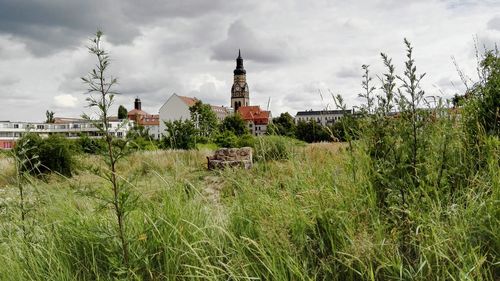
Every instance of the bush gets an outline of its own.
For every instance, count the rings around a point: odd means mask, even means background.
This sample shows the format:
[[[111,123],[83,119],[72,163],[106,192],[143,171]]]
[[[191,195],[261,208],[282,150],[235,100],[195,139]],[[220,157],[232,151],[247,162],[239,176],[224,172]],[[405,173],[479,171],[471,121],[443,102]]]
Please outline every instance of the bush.
[[[101,154],[105,149],[105,144],[103,140],[99,138],[99,139],[90,138],[86,135],[81,135],[75,142],[75,148],[77,151],[89,154]]]
[[[233,114],[226,117],[221,124],[221,128],[220,130],[224,132],[226,131],[230,131],[234,133],[234,134],[238,136],[242,136],[249,133],[248,128],[245,122],[239,114]]]
[[[230,148],[231,147],[236,147],[238,143],[238,138],[233,132],[228,130],[229,131],[225,131],[222,133],[217,135],[214,140],[215,144],[216,144],[220,147]]]
[[[189,120],[177,120],[172,122],[165,122],[166,128],[166,136],[162,140],[161,144],[162,148],[185,149],[191,149],[195,148],[196,144],[196,130],[195,126],[193,122]]]
[[[249,134],[245,134],[247,135],[243,135],[238,138],[237,146],[240,147],[254,147],[254,146],[256,142],[256,138]]]
[[[19,140],[14,151],[16,157],[22,160],[28,160],[23,162],[21,169],[34,175],[49,174],[47,173],[55,172],[67,176],[71,176],[74,164],[72,157],[72,153],[70,141],[58,135],[50,135],[47,139],[43,139],[35,134],[28,134]]]
[[[70,148],[70,142],[66,139],[58,135],[52,135],[43,141],[40,147],[40,171],[43,173],[56,172],[65,176],[72,176],[73,165],[72,152]]]

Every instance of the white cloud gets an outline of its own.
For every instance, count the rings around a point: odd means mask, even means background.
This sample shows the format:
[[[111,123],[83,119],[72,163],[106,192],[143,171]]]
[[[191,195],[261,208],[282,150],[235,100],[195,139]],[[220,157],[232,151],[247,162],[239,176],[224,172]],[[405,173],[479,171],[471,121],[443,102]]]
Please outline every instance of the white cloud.
[[[54,105],[59,108],[75,108],[77,105],[78,99],[75,97],[69,94],[61,94],[63,95],[58,95],[53,98]]]

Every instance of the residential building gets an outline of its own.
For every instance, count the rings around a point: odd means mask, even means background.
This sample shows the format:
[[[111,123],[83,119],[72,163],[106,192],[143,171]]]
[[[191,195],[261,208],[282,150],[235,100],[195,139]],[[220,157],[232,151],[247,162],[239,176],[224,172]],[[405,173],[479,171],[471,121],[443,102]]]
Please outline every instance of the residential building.
[[[13,122],[9,121],[0,121],[0,149],[10,149],[14,147],[16,141],[28,132],[39,134],[42,138],[47,137],[52,134],[60,134],[67,138],[79,138],[82,134],[91,137],[100,137],[99,129],[92,123],[87,120],[75,118],[55,118],[55,122],[53,123]],[[110,130],[112,135],[119,138],[124,138],[131,127],[131,124],[127,124],[126,126],[122,126],[122,121],[112,117],[109,120]]]
[[[350,114],[354,114],[354,110],[350,109],[351,110],[322,110],[318,111],[310,110],[296,112],[295,121],[297,123],[301,121],[308,122],[312,120],[324,126],[328,125],[332,125],[339,120],[345,115]]]
[[[191,120],[191,114],[189,108],[199,101],[197,98],[183,96],[177,95],[175,92],[162,106],[159,111],[159,130],[160,134],[164,134],[166,127],[164,122],[179,120]],[[210,105],[219,120],[223,120],[231,112],[229,108],[222,106],[218,106]]]
[[[261,110],[259,106],[242,106],[238,108],[238,113],[246,123],[251,134],[256,136],[263,135],[267,132],[267,127],[270,123],[272,118],[270,111],[265,111]]]
[[[219,106],[211,105],[212,110],[215,114],[218,120],[221,121],[230,114],[232,113],[232,109],[224,106]]]

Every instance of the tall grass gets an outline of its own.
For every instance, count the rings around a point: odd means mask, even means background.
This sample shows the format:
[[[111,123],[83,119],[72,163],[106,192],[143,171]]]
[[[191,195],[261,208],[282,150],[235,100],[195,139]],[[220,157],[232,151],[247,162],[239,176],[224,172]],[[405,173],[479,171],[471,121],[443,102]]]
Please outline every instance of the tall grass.
[[[128,217],[127,235],[130,239],[130,272],[122,272],[120,243],[115,234],[112,210],[99,205],[89,197],[80,195],[80,190],[105,183],[101,179],[84,170],[71,179],[54,178],[47,183],[38,182],[36,186],[40,207],[30,215],[36,222],[33,238],[26,244],[17,226],[14,205],[8,203],[1,219],[0,265],[0,280],[108,280],[112,279],[159,280],[183,279],[234,280],[262,279],[267,280],[422,280],[428,279],[465,280],[495,280],[499,236],[498,212],[499,166],[491,165],[466,188],[452,198],[436,193],[430,189],[416,199],[421,203],[408,206],[408,217],[416,227],[408,237],[380,212],[370,175],[370,159],[359,144],[359,149],[354,152],[357,162],[358,176],[355,183],[346,164],[350,154],[324,144],[297,148],[288,160],[256,164],[253,170],[230,169],[218,172],[207,172],[204,167],[205,153],[196,151],[139,152],[131,155],[118,168],[120,174],[136,175],[133,186],[143,193],[137,208]],[[222,179],[221,201],[224,217],[216,209],[215,203],[205,200],[203,190],[207,184],[207,177],[218,177]],[[399,246],[404,234],[416,248],[419,257],[414,264],[409,265]],[[500,151],[500,142],[490,138],[488,162],[497,164]],[[16,196],[13,185],[2,196]],[[86,161],[96,163],[95,159],[80,159],[84,168]]]

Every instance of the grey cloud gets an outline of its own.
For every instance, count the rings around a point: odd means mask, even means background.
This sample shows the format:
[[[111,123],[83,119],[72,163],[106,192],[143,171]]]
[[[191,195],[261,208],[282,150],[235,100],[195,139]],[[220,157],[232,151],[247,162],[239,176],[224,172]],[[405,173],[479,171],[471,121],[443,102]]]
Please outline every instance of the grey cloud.
[[[441,0],[439,1],[445,2],[448,8],[453,9],[465,8],[466,9],[471,7],[480,5],[491,6],[495,5],[498,6],[499,4],[497,0]]]
[[[112,1],[66,1],[62,0],[44,1],[29,1],[25,0],[15,1],[4,0],[0,2],[0,32],[12,35],[27,43],[28,48],[36,55],[45,55],[54,53],[69,46],[76,46],[85,38],[90,36],[98,27],[110,32],[109,40],[115,43],[121,43],[129,41],[139,34],[137,26],[124,20],[124,15],[120,13],[119,4]]]
[[[361,67],[362,66],[357,66],[351,65],[353,66],[345,67],[341,67],[341,68],[336,74],[337,77],[340,78],[360,78],[362,74]]]
[[[229,98],[230,96],[229,91],[225,91],[217,89],[216,85],[212,82],[207,82],[200,86],[199,90],[190,91],[187,95],[193,97],[199,98],[202,102],[214,105],[224,105],[226,106],[229,102]]]
[[[494,30],[500,31],[500,16],[496,16],[494,17],[488,21],[487,26],[489,29]]]
[[[457,86],[461,86],[462,82],[456,77],[443,77],[435,82],[435,84],[438,88],[443,89],[456,89]]]
[[[10,86],[15,84],[21,81],[19,78],[8,76],[3,76],[5,77],[0,77],[0,86],[3,87]]]
[[[241,20],[237,20],[230,25],[227,36],[225,40],[213,46],[212,50],[213,52],[212,59],[223,61],[235,60],[237,54],[237,50],[241,49],[243,58],[257,62],[264,63],[275,63],[287,60],[287,53],[289,50],[286,42],[282,40],[275,38],[267,40],[258,35]]]
[[[250,7],[250,4],[246,4],[242,1],[238,1],[239,3],[235,1],[230,2],[223,0],[200,1],[196,0],[171,0],[167,1],[155,0],[144,0],[142,1],[128,0],[123,2],[122,10],[127,16],[137,22],[144,22],[146,19],[166,17],[182,17],[187,18],[203,16],[212,13],[219,13],[225,11],[235,10],[238,5],[240,9]]]
[[[161,19],[172,18],[185,18],[196,17],[234,8],[235,4],[229,4],[225,1],[219,0],[211,1],[179,0],[168,1],[150,0],[143,1],[127,0],[92,0],[86,1],[48,0],[0,0],[0,33],[10,34],[25,42],[33,53],[38,56],[49,55],[68,47],[77,46],[86,38],[90,37],[97,29],[102,29],[107,34],[110,41],[115,44],[123,44],[130,43],[137,36],[141,34],[141,28],[152,24]]]

